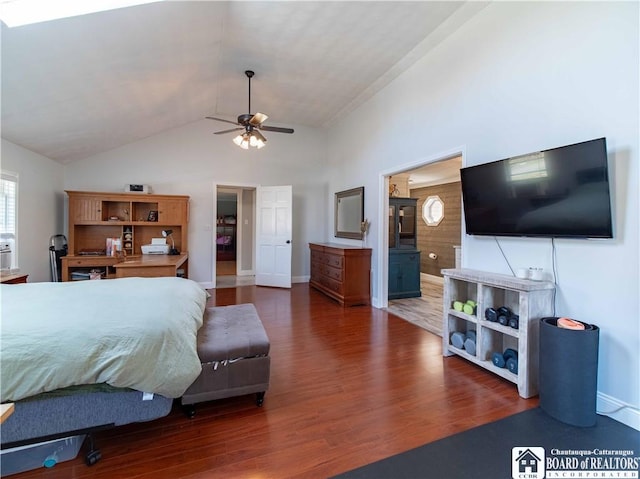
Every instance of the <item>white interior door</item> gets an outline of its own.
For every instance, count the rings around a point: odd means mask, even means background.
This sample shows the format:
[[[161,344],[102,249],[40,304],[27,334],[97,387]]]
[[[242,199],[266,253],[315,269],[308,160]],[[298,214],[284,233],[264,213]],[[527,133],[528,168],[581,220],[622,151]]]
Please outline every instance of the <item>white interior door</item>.
[[[291,287],[291,251],[292,229],[292,185],[284,186],[265,186],[257,188],[256,207],[256,285],[289,288]]]

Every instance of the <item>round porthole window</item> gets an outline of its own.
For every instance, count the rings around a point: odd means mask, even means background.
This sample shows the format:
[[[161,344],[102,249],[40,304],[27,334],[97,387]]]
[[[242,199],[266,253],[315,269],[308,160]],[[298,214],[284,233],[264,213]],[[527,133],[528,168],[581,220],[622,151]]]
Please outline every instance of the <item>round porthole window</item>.
[[[436,226],[440,224],[444,217],[444,204],[438,195],[434,195],[427,198],[423,205],[422,212],[423,219],[428,226]]]

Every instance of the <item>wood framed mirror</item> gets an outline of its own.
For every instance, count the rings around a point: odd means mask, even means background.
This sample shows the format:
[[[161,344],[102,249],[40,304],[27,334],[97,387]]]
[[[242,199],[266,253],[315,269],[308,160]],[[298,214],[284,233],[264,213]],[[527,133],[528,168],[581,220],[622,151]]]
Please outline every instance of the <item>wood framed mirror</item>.
[[[354,239],[362,239],[363,237],[361,226],[364,220],[364,187],[355,188],[335,193],[334,237]]]

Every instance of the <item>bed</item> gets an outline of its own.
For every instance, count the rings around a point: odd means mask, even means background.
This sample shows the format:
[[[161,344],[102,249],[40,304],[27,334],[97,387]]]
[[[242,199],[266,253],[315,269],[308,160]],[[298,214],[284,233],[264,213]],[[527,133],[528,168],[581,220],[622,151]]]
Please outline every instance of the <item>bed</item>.
[[[52,283],[33,283],[1,286],[2,319],[0,349],[1,402],[15,402],[15,412],[1,425],[0,438],[3,449],[130,423],[155,419],[169,413],[174,398],[179,398],[200,374],[201,363],[197,353],[197,332],[202,325],[207,293],[193,281],[180,278],[123,278],[111,280]],[[86,459],[90,465],[101,456],[92,446]]]

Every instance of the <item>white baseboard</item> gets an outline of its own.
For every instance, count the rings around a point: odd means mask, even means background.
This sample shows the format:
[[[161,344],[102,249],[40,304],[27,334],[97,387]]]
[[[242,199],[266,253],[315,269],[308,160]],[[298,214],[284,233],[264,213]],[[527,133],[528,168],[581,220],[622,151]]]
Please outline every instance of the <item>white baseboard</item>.
[[[597,392],[597,402],[596,409],[598,414],[604,415],[635,429],[640,431],[640,410],[628,404],[622,402],[617,399],[600,392]]]
[[[310,276],[306,275],[307,276],[302,276],[292,277],[291,281],[293,282],[291,283],[303,283],[307,282],[308,283],[310,279]]]

